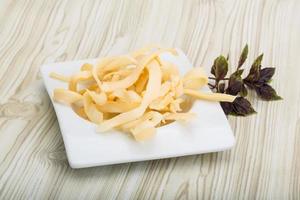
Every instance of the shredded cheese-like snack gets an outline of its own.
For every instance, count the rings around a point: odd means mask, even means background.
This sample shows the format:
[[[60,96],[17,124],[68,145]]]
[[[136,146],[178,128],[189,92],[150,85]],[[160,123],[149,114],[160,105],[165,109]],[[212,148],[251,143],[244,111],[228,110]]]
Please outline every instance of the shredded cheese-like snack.
[[[82,65],[79,72],[73,75],[69,76],[51,73],[49,77],[68,83],[68,89],[55,88],[53,97],[55,101],[71,106],[76,113],[83,118],[92,122],[98,125],[97,131],[102,132],[107,131],[115,128],[131,134],[135,140],[142,141],[153,137],[158,127],[173,121],[189,121],[195,114],[188,112],[182,112],[181,104],[187,102],[185,96],[189,96],[204,100],[214,101],[233,102],[236,97],[231,95],[216,93],[206,93],[198,90],[208,84],[208,78],[202,68],[196,67],[189,71],[184,76],[180,76],[178,68],[175,64],[161,60],[160,54],[168,52],[177,57],[177,53],[175,49],[166,49],[155,46],[151,46],[136,51],[127,55],[102,58],[96,65],[86,63]]]

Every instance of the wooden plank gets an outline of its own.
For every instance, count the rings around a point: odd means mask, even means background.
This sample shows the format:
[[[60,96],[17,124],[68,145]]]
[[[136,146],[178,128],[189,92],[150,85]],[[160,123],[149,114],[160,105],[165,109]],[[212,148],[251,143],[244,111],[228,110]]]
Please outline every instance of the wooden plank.
[[[24,0],[22,1],[2,1],[0,8],[0,159],[0,199],[157,199],[299,199],[300,195],[300,105],[299,53],[300,49],[300,2],[296,0],[268,0],[242,1],[226,0],[174,1],[170,0],[160,1],[126,1],[73,1],[69,0],[48,1]],[[231,151],[194,156],[76,170],[71,169],[67,162],[63,143],[52,106],[42,84],[38,68],[44,63],[77,59],[92,58],[124,52],[143,46],[148,43],[160,43],[169,47],[180,47],[185,51],[196,66],[202,66],[209,69],[215,57],[221,53],[230,55],[230,62],[235,65],[242,47],[248,42],[250,49],[249,59],[252,60],[261,53],[265,53],[263,64],[267,66],[277,66],[277,71],[272,84],[284,98],[283,102],[259,102],[252,93],[250,99],[258,113],[246,118],[228,118],[238,140],[236,145]]]

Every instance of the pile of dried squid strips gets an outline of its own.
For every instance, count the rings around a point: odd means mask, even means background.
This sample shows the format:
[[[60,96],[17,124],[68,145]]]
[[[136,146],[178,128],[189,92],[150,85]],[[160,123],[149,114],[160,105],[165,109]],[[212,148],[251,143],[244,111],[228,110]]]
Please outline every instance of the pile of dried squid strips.
[[[234,101],[235,97],[230,95],[214,93],[205,93],[198,90],[208,83],[208,78],[201,67],[194,68],[183,76],[180,75],[177,66],[172,63],[160,59],[160,54],[168,52],[177,57],[177,53],[175,49],[165,49],[157,47],[154,48],[144,48],[126,55],[107,57],[103,58],[94,66],[90,64],[83,64],[79,72],[68,77],[60,74],[50,73],[51,77],[68,83],[68,89],[58,88],[54,90],[54,100],[61,103],[71,106],[78,115],[98,125],[97,131],[102,132],[115,128],[131,134],[136,140],[141,141],[151,138],[156,133],[156,128],[174,120],[189,120],[194,114],[187,112],[182,112],[181,104],[186,100],[185,95],[194,97],[205,100],[230,102]]]

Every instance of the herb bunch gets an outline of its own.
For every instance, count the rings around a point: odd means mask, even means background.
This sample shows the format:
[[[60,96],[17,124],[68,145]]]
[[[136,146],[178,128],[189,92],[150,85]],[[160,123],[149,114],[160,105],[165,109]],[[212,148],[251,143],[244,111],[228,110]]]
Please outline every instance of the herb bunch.
[[[275,72],[275,67],[268,67],[262,68],[261,63],[263,58],[263,54],[259,55],[254,61],[247,76],[243,79],[242,75],[244,71],[242,67],[246,60],[248,55],[248,44],[243,49],[241,54],[235,71],[228,77],[227,76],[229,66],[228,61],[230,56],[225,57],[221,55],[214,60],[214,64],[211,68],[211,74],[214,76],[208,78],[212,81],[209,84],[210,88],[215,92],[229,94],[238,96],[233,103],[225,102],[221,102],[221,105],[226,115],[246,116],[252,114],[256,112],[249,101],[246,97],[248,94],[248,90],[253,90],[257,95],[260,99],[267,101],[278,100],[282,99],[270,85],[270,83]]]

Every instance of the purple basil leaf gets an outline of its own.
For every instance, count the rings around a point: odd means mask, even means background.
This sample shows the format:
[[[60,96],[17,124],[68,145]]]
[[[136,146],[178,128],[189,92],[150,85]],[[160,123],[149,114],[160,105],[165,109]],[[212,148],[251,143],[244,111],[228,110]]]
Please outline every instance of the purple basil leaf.
[[[260,75],[259,82],[264,83],[269,82],[273,76],[275,72],[275,68],[269,67],[265,68],[264,68],[260,70]]]
[[[244,79],[243,81],[245,85],[246,85],[251,89],[255,89],[256,88],[255,83],[257,82],[253,82],[246,80],[248,79]]]
[[[265,84],[259,85],[255,88],[255,90],[258,96],[262,99],[267,101],[274,100],[279,100],[283,99],[281,97],[277,95],[276,91],[269,85],[266,82]]]
[[[232,104],[233,108],[232,109],[232,113],[228,113],[231,114],[241,116],[245,116],[256,113],[256,112],[253,108],[251,104],[248,100],[243,97],[237,97],[233,103]]]
[[[220,102],[222,108],[225,114],[228,115],[233,112],[233,108],[232,103],[226,102]]]
[[[251,105],[251,104],[248,100],[243,97],[237,97],[234,102],[231,103],[227,102],[222,102],[220,103],[223,110],[226,115],[243,116],[245,116],[256,113],[256,112]]]

